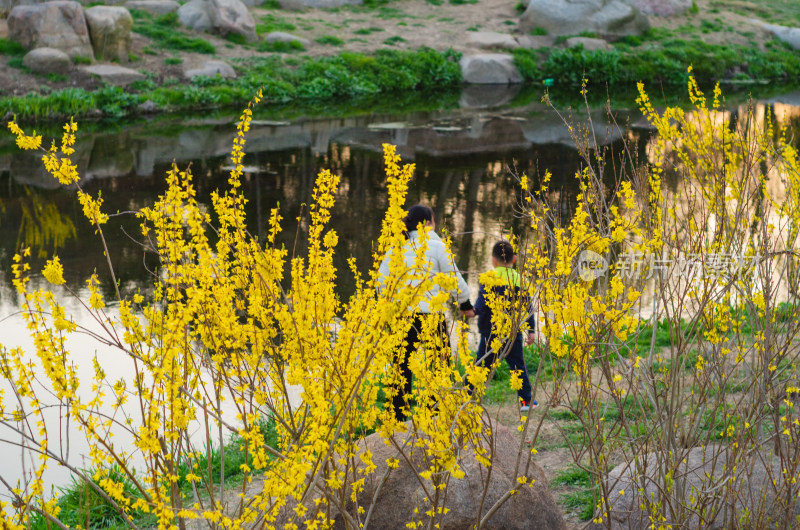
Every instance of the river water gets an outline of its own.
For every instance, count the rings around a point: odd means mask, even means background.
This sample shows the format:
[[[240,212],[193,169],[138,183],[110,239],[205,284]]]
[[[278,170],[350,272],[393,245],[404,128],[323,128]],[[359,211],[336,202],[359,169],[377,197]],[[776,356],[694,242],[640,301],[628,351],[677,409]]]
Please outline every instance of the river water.
[[[381,144],[393,143],[405,162],[417,165],[407,203],[427,203],[435,209],[438,227],[452,233],[457,262],[475,288],[478,273],[488,269],[491,245],[510,230],[521,229],[515,213],[515,174],[525,173],[534,179],[548,169],[563,212],[570,212],[577,192],[575,174],[583,165],[566,124],[553,110],[538,102],[511,107],[509,89],[499,88],[476,94],[464,93],[456,109],[407,113],[352,113],[336,118],[336,109],[327,109],[326,117],[303,116],[286,119],[279,113],[257,113],[247,138],[244,181],[250,232],[263,236],[270,209],[278,204],[285,220],[281,241],[287,248],[302,247],[305,225],[292,221],[310,200],[316,173],[326,168],[340,175],[341,184],[331,222],[339,236],[338,267],[345,272],[347,256],[354,256],[361,271],[367,271],[387,200]],[[157,262],[141,245],[138,221],[129,212],[151,205],[164,188],[163,176],[174,161],[180,168],[191,167],[199,200],[210,206],[210,192],[225,189],[230,166],[229,157],[237,116],[216,114],[190,118],[164,117],[127,124],[94,124],[79,132],[75,156],[86,192],[102,195],[106,213],[117,213],[104,228],[114,269],[124,293],[146,290]],[[31,247],[34,272],[56,252],[62,260],[68,285],[80,286],[97,269],[108,300],[114,291],[103,255],[102,244],[82,214],[72,189],[61,188],[44,170],[38,155],[18,152],[9,133],[0,137],[0,345],[30,348],[17,296],[10,283],[11,259],[20,247]],[[599,143],[617,158],[627,142],[644,161],[653,134],[631,101],[630,107],[611,112],[619,127],[609,125],[605,111],[590,112]],[[795,139],[800,139],[800,94],[793,93],[756,101],[759,115],[772,114],[778,123],[789,125]],[[104,361],[111,379],[129,369],[117,352],[100,350],[77,335],[71,345],[88,380],[94,356]],[[26,461],[15,457],[0,459],[0,475],[14,483],[22,476]],[[80,466],[85,448],[73,439],[69,460]],[[61,469],[47,478],[49,483],[64,484],[69,473]],[[72,301],[79,324],[92,325]],[[345,299],[354,288],[344,280],[340,295]],[[18,449],[4,445],[3,455],[20,454]],[[16,440],[0,426],[0,440]],[[733,115],[743,109],[736,104],[729,106]],[[586,123],[586,112],[577,114],[579,123]]]

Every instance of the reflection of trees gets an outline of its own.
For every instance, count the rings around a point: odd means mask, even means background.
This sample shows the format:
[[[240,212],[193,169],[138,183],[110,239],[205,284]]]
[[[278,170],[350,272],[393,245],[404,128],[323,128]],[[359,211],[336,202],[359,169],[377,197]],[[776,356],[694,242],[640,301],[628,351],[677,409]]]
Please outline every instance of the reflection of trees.
[[[481,271],[486,269],[491,245],[497,238],[520,229],[514,210],[517,197],[516,181],[509,170],[528,174],[534,183],[547,167],[553,174],[553,189],[558,189],[565,205],[569,204],[577,191],[574,175],[581,167],[576,152],[566,146],[555,144],[501,153],[491,152],[449,156],[418,155],[414,161],[418,167],[408,195],[409,204],[423,202],[434,207],[441,229],[453,234],[454,250],[458,264],[463,270]],[[324,167],[341,176],[341,186],[331,222],[340,239],[336,265],[345,277],[350,277],[345,259],[353,255],[362,274],[367,273],[372,260],[373,246],[379,235],[386,195],[381,152],[331,142],[325,152],[316,152],[310,147],[248,153],[244,164],[252,170],[244,175],[243,182],[250,232],[263,236],[270,209],[278,205],[284,218],[284,229],[277,242],[291,251],[295,246],[295,237],[305,238],[304,225],[294,222],[303,205],[309,202],[317,173]],[[106,270],[101,243],[81,213],[72,191],[63,189],[35,194],[9,182],[2,193],[12,212],[2,231],[14,230],[29,245],[38,240],[49,252],[58,247],[68,281],[74,284],[84,281],[95,269],[101,274]],[[112,260],[123,290],[134,290],[146,280],[155,266],[154,257],[146,256],[142,246],[138,220],[131,215],[112,216],[105,231]],[[132,211],[152,204],[163,188],[163,177],[169,165],[156,164],[152,177],[132,176],[97,178],[83,184],[88,193],[102,192],[105,211],[111,213]],[[210,192],[226,189],[229,161],[222,155],[191,161],[198,200],[210,205]],[[347,298],[355,286],[343,281],[341,296]],[[3,246],[9,247],[16,239],[3,237]],[[5,260],[15,252],[13,248],[5,248]],[[113,286],[106,280],[107,295],[113,293]]]

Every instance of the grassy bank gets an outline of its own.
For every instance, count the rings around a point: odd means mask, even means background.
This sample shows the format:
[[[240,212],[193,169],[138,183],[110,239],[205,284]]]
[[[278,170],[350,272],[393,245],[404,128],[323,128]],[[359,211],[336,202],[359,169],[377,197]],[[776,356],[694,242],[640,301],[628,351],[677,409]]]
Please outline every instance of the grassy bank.
[[[276,55],[231,61],[238,74],[237,79],[224,79],[220,77],[197,77],[186,84],[174,78],[160,85],[151,79],[136,82],[125,88],[108,86],[92,91],[77,88],[31,93],[25,96],[0,98],[0,108],[8,109],[22,119],[62,119],[67,116],[121,117],[146,112],[170,112],[242,106],[263,86],[265,104],[282,104],[295,101],[305,104],[386,95],[404,95],[410,92],[443,91],[458,86],[461,82],[458,54],[450,51],[442,52],[424,48],[416,51],[381,50],[371,56],[345,52],[335,56],[316,58],[306,58]],[[148,109],[141,108],[148,101]]]

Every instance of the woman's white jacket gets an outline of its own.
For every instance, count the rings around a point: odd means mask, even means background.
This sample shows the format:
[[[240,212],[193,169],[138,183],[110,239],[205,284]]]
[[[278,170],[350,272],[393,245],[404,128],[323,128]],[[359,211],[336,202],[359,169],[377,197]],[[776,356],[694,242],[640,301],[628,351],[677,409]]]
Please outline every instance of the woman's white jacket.
[[[435,232],[427,230],[427,248],[425,252],[426,263],[420,265],[427,270],[427,277],[432,278],[438,274],[445,274],[455,277],[457,287],[449,293],[457,301],[459,305],[469,301],[469,287],[459,270],[446,251],[445,244]],[[405,267],[409,270],[414,269],[417,251],[423,242],[423,237],[416,230],[409,233],[409,238],[403,247]],[[439,285],[434,285],[431,290],[427,291],[415,310],[421,313],[428,313],[432,312],[429,301],[441,291]],[[391,250],[380,265],[380,279],[382,286],[386,286],[386,281],[390,273],[390,266]],[[408,279],[407,284],[411,286],[418,285],[422,280]]]

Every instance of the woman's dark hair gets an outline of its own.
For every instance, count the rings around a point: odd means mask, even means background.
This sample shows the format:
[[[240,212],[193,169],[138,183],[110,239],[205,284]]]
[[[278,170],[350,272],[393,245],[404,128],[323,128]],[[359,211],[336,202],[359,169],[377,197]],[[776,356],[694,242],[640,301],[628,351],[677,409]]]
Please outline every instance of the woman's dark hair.
[[[433,221],[433,211],[430,207],[420,204],[418,204],[411,207],[407,210],[407,214],[404,220],[406,228],[406,237],[410,237],[407,235],[412,231],[417,230],[417,228],[420,223],[424,223],[428,221]]]

